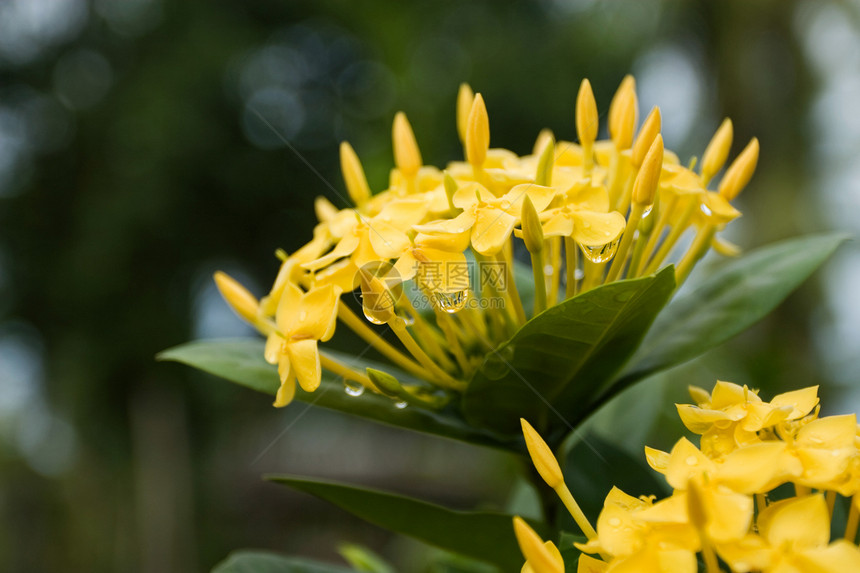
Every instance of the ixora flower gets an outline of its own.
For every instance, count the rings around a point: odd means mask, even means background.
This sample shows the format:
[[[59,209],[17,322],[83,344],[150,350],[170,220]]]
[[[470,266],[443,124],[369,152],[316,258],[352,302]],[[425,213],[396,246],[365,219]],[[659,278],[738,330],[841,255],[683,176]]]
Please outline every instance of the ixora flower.
[[[598,141],[598,109],[588,80],[583,81],[576,100],[576,142],[557,141],[550,131],[541,132],[530,156],[490,147],[490,123],[484,98],[463,84],[457,100],[457,123],[466,161],[452,162],[443,170],[424,165],[415,134],[403,112],[396,114],[392,131],[395,164],[388,188],[373,194],[356,151],[347,142],[341,145],[341,168],[352,207],[338,209],[325,199],[317,200],[318,222],[312,240],[289,257],[281,251],[282,267],[269,294],[260,302],[221,272],[215,279],[222,293],[237,313],[268,337],[265,358],[279,367],[281,382],[275,405],[286,406],[295,394],[294,379],[309,393],[319,385],[321,367],[353,383],[402,401],[405,391],[417,405],[442,405],[467,389],[490,351],[498,348],[534,317],[579,295],[623,280],[650,276],[676,259],[673,286],[680,283],[713,244],[721,252],[732,251],[715,234],[740,213],[728,203],[743,190],[756,167],[759,146],[754,139],[728,168],[715,192],[707,188],[715,175],[724,168],[732,142],[732,123],[726,119],[707,148],[699,172],[681,165],[674,154],[664,149],[659,109],[653,109],[637,133],[638,105],[633,77],[626,77],[609,107],[608,140]],[[380,383],[379,374],[368,375],[319,352],[318,345],[334,335],[335,317],[393,363],[394,367],[426,387]],[[400,343],[394,343],[359,319],[342,295],[361,289],[363,315],[374,325],[387,325]],[[531,260],[533,283],[523,282],[517,253]],[[396,293],[405,281],[413,282],[418,298]],[[473,266],[482,269],[476,281]]]
[[[730,451],[723,449],[700,450],[686,438],[681,438],[669,454],[646,447],[646,458],[653,469],[665,475],[673,495],[658,501],[652,496],[635,498],[613,487],[606,498],[595,529],[591,527],[564,482],[558,462],[538,433],[523,419],[523,432],[534,466],[545,482],[555,490],[588,540],[574,545],[579,550],[577,570],[581,573],[656,572],[675,573],[700,571],[699,554],[706,573],[729,570],[735,573],[804,573],[860,571],[860,549],[857,545],[857,531],[860,520],[860,482],[857,471],[860,454],[856,415],[818,418],[817,386],[778,395],[766,404],[755,391],[726,382],[718,382],[711,393],[692,386],[689,391],[698,405],[676,405],[686,426],[703,437],[715,427],[746,432],[743,442],[733,441]],[[513,528],[527,562],[524,569],[537,573],[562,573],[566,567],[561,553],[571,548],[543,541],[522,520],[516,519]],[[838,519],[836,505],[848,507],[842,538],[833,540],[830,529]],[[793,491],[785,491],[784,484],[793,485]]]

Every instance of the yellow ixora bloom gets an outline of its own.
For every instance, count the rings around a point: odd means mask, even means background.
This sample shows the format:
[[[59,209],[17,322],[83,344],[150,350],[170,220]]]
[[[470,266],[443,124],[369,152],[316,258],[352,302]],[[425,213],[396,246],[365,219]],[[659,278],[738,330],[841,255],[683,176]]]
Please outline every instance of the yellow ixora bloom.
[[[668,453],[646,447],[646,459],[653,469],[663,474],[674,493],[665,499],[629,496],[617,488],[611,488],[594,531],[567,488],[555,457],[534,429],[523,421],[524,439],[539,475],[556,491],[589,540],[575,545],[580,551],[578,573],[660,572],[671,573],[700,571],[700,561],[706,573],[729,571],[733,573],[806,573],[860,571],[860,551],[856,540],[860,517],[860,451],[857,443],[860,432],[855,415],[817,418],[817,386],[780,394],[767,403],[753,390],[727,382],[718,382],[711,393],[696,387],[689,389],[698,406],[678,405],[678,411],[688,428],[705,436],[716,427],[739,428],[758,439],[735,444],[728,450],[703,451],[682,437]],[[843,538],[831,542],[831,530],[838,494],[851,497]],[[795,485],[795,496],[775,489],[786,482]],[[521,544],[525,556],[532,562],[526,547]]]
[[[712,244],[724,252],[735,252],[715,236],[738,212],[729,204],[748,183],[757,163],[758,145],[754,140],[726,169],[716,192],[707,187],[728,160],[732,139],[731,122],[722,125],[705,151],[700,173],[681,166],[676,156],[664,147],[659,109],[653,109],[639,127],[635,81],[629,76],[623,79],[608,109],[609,140],[599,141],[601,111],[587,80],[583,80],[575,100],[577,142],[556,142],[550,130],[541,131],[529,156],[491,147],[491,119],[485,97],[463,84],[456,100],[456,123],[465,158],[441,168],[425,165],[417,135],[403,111],[396,113],[391,130],[394,161],[386,189],[372,189],[355,148],[345,141],[340,146],[340,162],[350,207],[339,209],[323,197],[315,201],[318,223],[310,241],[288,256],[280,250],[281,268],[269,292],[259,303],[235,282],[219,281],[222,292],[239,314],[270,339],[267,358],[278,363],[284,379],[295,376],[304,388],[313,389],[318,383],[316,343],[327,339],[319,317],[313,329],[298,315],[336,317],[399,368],[447,395],[464,389],[487,353],[509,339],[530,317],[585,291],[616,280],[649,275],[673,260],[669,259],[693,229],[696,235],[676,264],[676,281],[679,285]],[[390,310],[362,304],[368,322],[389,327],[400,343],[390,343],[359,317],[339,295],[361,288],[364,295],[393,302]],[[522,239],[530,256],[534,283],[534,308],[524,308],[515,277],[515,242]],[[318,365],[373,390],[378,390],[364,374],[321,356]],[[383,292],[411,280],[432,308],[421,308],[421,297],[392,296]],[[481,284],[474,284],[469,264],[498,265],[501,270],[480,273]],[[276,403],[285,404],[292,395],[285,382]],[[364,270],[375,276],[381,268],[387,272],[376,281],[360,280]]]

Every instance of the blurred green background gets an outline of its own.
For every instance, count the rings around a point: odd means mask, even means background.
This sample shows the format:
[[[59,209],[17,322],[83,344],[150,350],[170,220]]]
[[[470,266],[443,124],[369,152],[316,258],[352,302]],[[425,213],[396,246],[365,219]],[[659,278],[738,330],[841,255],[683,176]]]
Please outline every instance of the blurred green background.
[[[642,116],[654,105],[662,106],[666,144],[684,159],[700,153],[724,115],[735,120],[735,153],[754,135],[761,140],[760,170],[738,204],[744,215],[726,235],[747,249],[786,237],[829,229],[860,229],[860,2],[835,0],[703,1],[394,2],[219,0],[3,0],[0,4],[0,571],[205,571],[238,547],[266,548],[338,562],[337,544],[345,540],[368,545],[408,572],[423,570],[426,548],[363,523],[314,499],[260,481],[260,473],[278,471],[351,481],[419,496],[457,507],[498,507],[508,496],[519,461],[502,454],[393,430],[295,404],[275,411],[268,398],[152,357],[160,350],[192,338],[250,335],[219,299],[210,274],[223,268],[262,294],[277,270],[275,247],[293,251],[311,237],[313,197],[323,194],[342,207],[337,145],[347,138],[363,160],[375,190],[383,189],[391,163],[390,123],[397,109],[408,112],[427,164],[442,165],[461,156],[453,119],[457,84],[467,80],[488,101],[493,145],[527,153],[541,127],[551,127],[560,138],[574,139],[573,102],[582,77],[591,78],[602,115],[623,74],[636,74]],[[844,247],[829,265],[760,325],[702,359],[645,383],[596,418],[595,430],[640,456],[642,443],[669,448],[677,433],[671,401],[684,400],[687,383],[709,387],[718,377],[774,392],[822,383],[826,414],[857,410],[856,383],[860,365],[860,250],[855,243]],[[619,410],[628,424],[610,423]]]

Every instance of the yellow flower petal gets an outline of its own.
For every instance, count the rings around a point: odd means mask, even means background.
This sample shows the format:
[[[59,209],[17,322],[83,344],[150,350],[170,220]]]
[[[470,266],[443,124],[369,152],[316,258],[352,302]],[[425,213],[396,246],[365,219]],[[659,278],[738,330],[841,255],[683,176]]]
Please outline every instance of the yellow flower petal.
[[[301,267],[307,270],[314,271],[324,268],[338,260],[344,257],[350,256],[360,246],[361,234],[366,230],[355,227],[340,240],[332,251],[325,255],[309,262],[302,264]]]
[[[759,514],[757,521],[760,533],[768,542],[771,546],[778,547],[784,544],[797,544],[811,548],[826,545],[830,539],[830,517],[824,497],[819,494],[779,501],[770,505]]]
[[[460,186],[454,194],[452,198],[452,202],[456,207],[464,209],[476,204],[480,201],[486,203],[496,198],[486,187],[477,183],[467,183]]]
[[[577,243],[588,246],[598,246],[610,243],[618,239],[625,228],[626,222],[624,217],[619,213],[614,211],[609,213],[599,213],[588,211],[574,211],[573,216],[574,225],[573,236]]]
[[[712,427],[715,422],[722,421],[727,419],[725,412],[698,407],[687,404],[676,404],[676,408],[683,424],[692,432],[698,434],[703,434]]]
[[[337,316],[337,308],[339,296],[339,290],[332,285],[328,285],[315,288],[305,294],[299,304],[299,311],[294,323],[289,330],[289,336],[293,339],[309,338],[326,342],[333,335]]]
[[[608,567],[607,563],[601,560],[596,559],[587,555],[581,555],[578,560],[577,573],[605,573]]]
[[[686,438],[681,438],[675,445],[671,451],[665,475],[668,483],[675,489],[686,489],[687,481],[693,476],[698,476],[704,473],[711,475],[715,473],[715,464],[702,453]]]
[[[814,420],[805,425],[798,431],[795,443],[798,447],[804,446],[835,449],[840,448],[847,448],[852,446],[857,432],[856,414],[831,416]]]
[[[384,221],[375,218],[368,226],[368,236],[374,252],[382,259],[388,259],[395,258],[406,249],[410,244],[410,240],[406,233],[393,225]]]
[[[278,364],[284,343],[284,339],[280,336],[278,334],[272,333],[267,338],[264,351],[264,359],[270,364]]]
[[[573,235],[574,225],[572,215],[571,213],[557,212],[550,217],[550,218],[547,222],[543,224],[543,233],[545,237],[559,236],[566,237]]]
[[[775,396],[769,403],[774,406],[791,406],[793,411],[789,414],[788,419],[797,419],[807,415],[820,402],[817,393],[819,388],[817,385],[798,390],[784,393]]]
[[[809,571],[817,573],[842,573],[856,571],[860,571],[860,549],[846,540],[838,540],[824,548],[810,549],[797,556],[797,562],[804,567],[804,571]]]
[[[719,467],[719,482],[740,493],[750,494],[757,493],[765,493],[785,481],[783,469],[780,460],[786,454],[787,446],[783,441],[770,441],[738,449],[727,455]]]
[[[321,379],[321,368],[317,340],[311,339],[291,341],[286,344],[286,348],[290,363],[297,379],[303,390],[309,392],[313,392],[320,385]]]
[[[303,294],[300,288],[292,283],[288,283],[285,287],[278,306],[275,318],[277,326],[281,333],[288,337],[293,326],[297,321],[300,310],[299,307]]]
[[[525,197],[529,197],[537,212],[539,213],[546,209],[552,201],[555,195],[556,191],[553,187],[531,184],[521,184],[514,187],[497,202],[496,206],[515,216],[519,216]]]
[[[494,255],[500,251],[512,232],[517,218],[500,209],[487,207],[478,210],[475,224],[472,229],[471,238],[472,245],[478,253],[487,256]]]

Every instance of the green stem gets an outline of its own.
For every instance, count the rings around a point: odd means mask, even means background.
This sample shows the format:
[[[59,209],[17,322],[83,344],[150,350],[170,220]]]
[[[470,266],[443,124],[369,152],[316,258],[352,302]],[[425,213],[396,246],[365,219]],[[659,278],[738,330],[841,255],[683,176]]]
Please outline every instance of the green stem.
[[[360,383],[361,385],[378,393],[382,393],[380,391],[366,375],[362,374],[342,363],[328,356],[324,353],[320,351],[320,363],[323,368],[345,379]]]
[[[531,254],[532,267],[534,279],[535,296],[534,300],[533,317],[546,309],[547,301],[547,296],[544,269],[543,252],[539,250]]]
[[[560,286],[561,264],[561,237],[552,237],[549,242],[551,255],[552,275],[550,278],[550,290],[548,302],[549,306],[555,306],[558,302],[558,297]]]
[[[338,318],[354,332],[371,346],[395,364],[407,372],[422,379],[426,377],[426,373],[422,367],[410,359],[382,338],[375,332],[361,319],[341,300],[338,307]]]
[[[699,230],[693,242],[677,267],[676,272],[676,284],[680,286],[684,282],[695,265],[707,252],[714,237],[716,230],[713,225],[707,225]]]
[[[421,377],[427,379],[429,373],[433,382],[442,387],[460,391],[465,390],[465,385],[463,382],[456,380],[438,366],[415,341],[409,333],[402,318],[396,317],[388,323],[392,330],[410,353],[428,372],[424,372]]]
[[[564,237],[564,243],[566,262],[566,283],[565,298],[570,298],[576,295],[577,287],[576,271],[578,266],[578,247],[572,237]]]
[[[698,206],[698,197],[692,196],[687,198],[688,202],[684,207],[677,221],[671,224],[671,231],[654,256],[646,268],[644,274],[650,274],[657,271],[662,263],[669,254],[683,233],[687,228],[694,212]]]
[[[645,267],[651,257],[657,242],[663,234],[666,227],[678,201],[678,194],[672,194],[664,208],[661,208],[660,216],[650,236],[639,264],[635,271],[635,276],[642,276]]]

